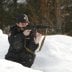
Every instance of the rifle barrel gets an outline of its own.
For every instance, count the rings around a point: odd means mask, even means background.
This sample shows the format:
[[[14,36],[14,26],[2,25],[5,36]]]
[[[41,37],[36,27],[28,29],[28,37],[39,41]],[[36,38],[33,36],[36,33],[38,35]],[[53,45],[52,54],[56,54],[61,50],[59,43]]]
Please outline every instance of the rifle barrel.
[[[35,29],[33,28],[38,29],[45,29],[49,27],[48,25],[29,25],[25,28],[28,29]]]

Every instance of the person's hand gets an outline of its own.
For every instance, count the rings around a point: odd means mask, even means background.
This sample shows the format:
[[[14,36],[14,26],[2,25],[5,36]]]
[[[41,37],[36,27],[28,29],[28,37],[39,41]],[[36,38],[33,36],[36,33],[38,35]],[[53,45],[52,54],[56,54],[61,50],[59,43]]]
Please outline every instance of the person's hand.
[[[42,36],[43,35],[37,32],[36,35],[36,37],[34,39],[35,43],[38,44]]]
[[[29,36],[31,31],[32,30],[24,30],[23,33],[25,36]]]

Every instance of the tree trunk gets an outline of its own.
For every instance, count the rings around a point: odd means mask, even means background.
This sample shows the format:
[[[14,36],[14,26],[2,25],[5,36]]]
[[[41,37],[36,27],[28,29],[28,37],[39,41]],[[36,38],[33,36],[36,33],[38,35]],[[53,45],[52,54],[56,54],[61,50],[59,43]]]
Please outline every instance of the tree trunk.
[[[56,18],[57,30],[58,33],[62,33],[62,26],[61,13],[60,4],[60,0],[55,0],[56,2],[56,9],[55,7],[56,11]]]

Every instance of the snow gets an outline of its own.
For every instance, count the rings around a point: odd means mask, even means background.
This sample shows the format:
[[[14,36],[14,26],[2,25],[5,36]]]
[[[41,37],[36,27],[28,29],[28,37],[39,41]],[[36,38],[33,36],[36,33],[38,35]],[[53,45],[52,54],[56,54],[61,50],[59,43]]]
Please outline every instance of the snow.
[[[34,64],[33,63],[32,68],[29,70],[22,66],[21,64],[16,63],[8,61],[4,59],[6,53],[7,53],[9,46],[7,38],[8,36],[4,34],[0,31],[0,48],[1,46],[0,51],[0,70],[2,72],[6,72],[6,70],[8,72],[10,70],[11,70],[10,72],[13,71],[22,72],[22,71],[29,72],[32,70],[31,72],[39,72],[41,71],[46,72],[72,72],[72,38],[71,36],[63,35],[50,35],[46,36],[44,43],[40,51],[39,50],[38,52],[39,48],[38,49],[36,52],[36,58]],[[42,36],[42,38],[40,42],[40,44],[42,40],[44,36]],[[1,70],[1,69],[5,69],[5,71],[2,71]],[[8,68],[8,70],[8,71],[7,70],[7,69],[4,68]],[[14,65],[16,64],[16,66]],[[20,69],[21,71],[19,71]],[[24,70],[28,70],[26,71]],[[14,69],[11,69],[12,68]]]
[[[40,72],[42,71],[34,70],[30,68],[25,67],[18,63],[10,61],[4,59],[0,59],[0,72]]]
[[[9,47],[8,38],[8,37],[5,33],[4,35],[1,29],[0,30],[0,59],[3,59],[4,58],[6,53],[7,53]]]
[[[64,35],[49,35],[51,36],[46,36],[44,44],[40,52],[37,52],[36,55],[37,55],[34,63],[32,67],[32,68],[41,70],[45,72],[72,72],[72,37]]]

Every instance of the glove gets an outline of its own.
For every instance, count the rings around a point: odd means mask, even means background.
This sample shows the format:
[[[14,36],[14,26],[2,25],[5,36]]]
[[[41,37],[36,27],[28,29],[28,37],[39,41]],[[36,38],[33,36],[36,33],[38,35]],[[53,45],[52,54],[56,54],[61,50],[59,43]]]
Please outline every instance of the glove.
[[[31,31],[32,30],[24,30],[23,33],[25,36],[29,36]]]
[[[36,35],[36,37],[34,39],[35,44],[38,44],[42,36],[43,35],[37,32]]]

